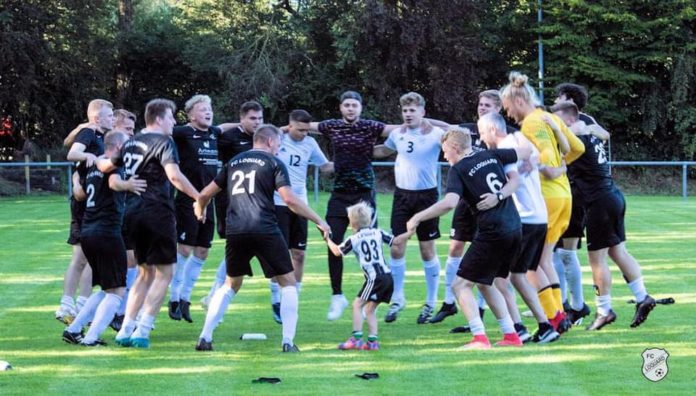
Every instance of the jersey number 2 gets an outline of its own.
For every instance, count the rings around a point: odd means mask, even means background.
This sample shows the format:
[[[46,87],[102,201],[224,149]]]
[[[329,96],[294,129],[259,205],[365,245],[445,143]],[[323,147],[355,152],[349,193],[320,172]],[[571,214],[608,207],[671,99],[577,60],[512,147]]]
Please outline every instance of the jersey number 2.
[[[86,201],[86,207],[89,208],[94,207],[95,205],[94,197],[95,193],[95,188],[93,184],[88,184],[86,190],[88,197]]]
[[[242,194],[248,191],[249,194],[253,194],[255,190],[255,175],[256,171],[252,171],[246,174],[241,171],[235,171],[232,175],[231,180],[233,184],[232,195]],[[244,179],[249,179],[248,187],[245,191],[244,183]]]

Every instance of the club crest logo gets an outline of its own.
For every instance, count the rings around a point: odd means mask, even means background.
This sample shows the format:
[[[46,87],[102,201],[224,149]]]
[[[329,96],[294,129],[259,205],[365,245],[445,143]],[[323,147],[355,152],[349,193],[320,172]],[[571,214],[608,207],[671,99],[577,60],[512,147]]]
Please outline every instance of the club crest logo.
[[[643,363],[642,366],[642,373],[647,379],[653,382],[657,382],[663,379],[667,376],[669,368],[668,369],[667,361],[669,354],[666,350],[657,348],[651,348],[642,352]]]
[[[205,148],[210,148],[210,142],[208,141],[204,141],[203,144]]]

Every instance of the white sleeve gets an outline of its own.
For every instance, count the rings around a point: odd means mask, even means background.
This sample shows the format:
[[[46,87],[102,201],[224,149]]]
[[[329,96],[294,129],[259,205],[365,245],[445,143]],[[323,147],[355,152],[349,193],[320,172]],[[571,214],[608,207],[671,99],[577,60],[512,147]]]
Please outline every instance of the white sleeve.
[[[316,166],[321,166],[327,163],[328,160],[322,151],[315,139],[308,136],[304,139],[310,139],[312,150],[310,154],[309,162]]]
[[[400,131],[400,128],[395,128],[397,129],[392,130],[389,135],[387,139],[384,143],[385,146],[390,149],[394,151],[398,151],[397,150],[396,144],[394,138],[396,132]]]

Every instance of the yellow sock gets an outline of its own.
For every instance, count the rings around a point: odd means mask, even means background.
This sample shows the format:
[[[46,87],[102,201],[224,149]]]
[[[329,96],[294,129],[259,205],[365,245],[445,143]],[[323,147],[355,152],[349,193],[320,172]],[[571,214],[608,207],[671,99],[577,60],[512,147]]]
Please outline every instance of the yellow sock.
[[[547,318],[550,319],[554,318],[556,314],[556,309],[553,294],[551,288],[546,288],[541,291],[537,293],[542,307]]]
[[[552,293],[554,300],[556,311],[564,312],[562,300],[562,298],[560,286],[555,285],[551,287]]]

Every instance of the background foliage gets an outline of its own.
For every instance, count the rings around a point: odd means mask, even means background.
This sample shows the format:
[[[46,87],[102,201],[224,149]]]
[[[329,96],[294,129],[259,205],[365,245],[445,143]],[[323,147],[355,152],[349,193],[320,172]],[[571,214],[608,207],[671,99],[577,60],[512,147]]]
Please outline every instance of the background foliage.
[[[23,129],[43,148],[55,147],[78,122],[84,121],[87,101],[100,96],[140,114],[147,100],[162,96],[173,99],[180,105],[194,93],[209,93],[213,98],[218,121],[236,120],[236,110],[242,102],[253,98],[265,104],[267,121],[283,124],[290,109],[307,108],[319,119],[337,116],[337,95],[348,88],[362,92],[366,100],[365,116],[393,122],[398,121],[397,99],[401,93],[415,89],[428,99],[428,114],[451,122],[474,119],[477,91],[503,86],[509,69],[520,70],[537,80],[537,38],[540,33],[545,43],[547,105],[553,97],[553,86],[567,80],[588,86],[592,97],[587,108],[613,135],[614,159],[692,159],[696,150],[696,139],[693,133],[696,122],[696,38],[696,9],[690,0],[601,0],[590,2],[567,0],[544,2],[544,23],[537,24],[537,1],[344,0],[5,0],[0,7],[0,116],[13,116],[16,138]],[[21,145],[18,139],[3,141],[3,145]]]

